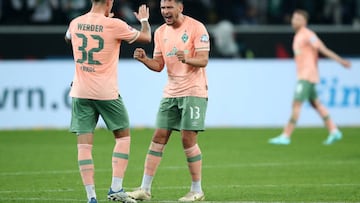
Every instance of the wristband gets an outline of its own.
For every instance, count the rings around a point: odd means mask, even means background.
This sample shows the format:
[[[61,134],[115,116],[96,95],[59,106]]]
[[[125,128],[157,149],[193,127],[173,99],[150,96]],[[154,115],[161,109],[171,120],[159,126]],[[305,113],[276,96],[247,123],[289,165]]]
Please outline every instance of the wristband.
[[[141,17],[140,22],[147,22],[148,20],[148,18],[142,18]]]

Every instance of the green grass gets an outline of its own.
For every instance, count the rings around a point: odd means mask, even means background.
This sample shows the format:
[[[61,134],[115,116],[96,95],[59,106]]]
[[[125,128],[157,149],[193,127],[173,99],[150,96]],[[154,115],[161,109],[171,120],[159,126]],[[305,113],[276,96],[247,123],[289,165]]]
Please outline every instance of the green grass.
[[[206,202],[360,202],[360,127],[342,128],[344,139],[331,146],[323,146],[322,142],[328,134],[324,128],[299,128],[295,132],[290,146],[275,146],[267,144],[268,138],[278,135],[281,129],[209,129],[199,135],[199,144],[203,153],[203,188],[206,194]],[[86,195],[80,179],[77,162],[76,136],[64,130],[19,130],[17,131],[0,131],[0,202],[86,202]],[[164,156],[153,183],[153,198],[151,202],[174,202],[189,190],[190,180],[185,158],[181,145],[179,133],[175,132],[165,149]],[[114,142],[111,132],[100,129],[96,131],[93,151],[96,170],[96,186],[99,202],[107,202],[106,195],[111,179],[111,155]],[[153,133],[153,129],[132,129],[132,140],[130,160],[124,181],[125,189],[130,190],[140,185],[143,171],[144,159]]]

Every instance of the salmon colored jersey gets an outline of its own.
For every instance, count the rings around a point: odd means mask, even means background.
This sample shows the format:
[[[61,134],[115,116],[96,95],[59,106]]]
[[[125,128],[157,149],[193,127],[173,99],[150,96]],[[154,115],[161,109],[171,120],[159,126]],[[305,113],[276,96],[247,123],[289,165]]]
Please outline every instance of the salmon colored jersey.
[[[209,51],[210,49],[209,35],[204,25],[200,22],[190,17],[186,16],[181,26],[177,28],[164,24],[155,31],[154,39],[155,43],[154,52],[154,56],[159,56],[163,57],[167,70],[168,78],[168,82],[164,89],[164,97],[168,98],[189,96],[193,96],[207,98],[208,95],[207,90],[207,79],[205,67],[193,67],[183,63],[178,60],[175,54],[178,50],[182,50],[188,58],[195,56],[195,53],[199,51]]]
[[[72,87],[70,93],[71,97],[91,99],[102,100],[110,100],[117,99],[119,95],[117,76],[118,75],[117,70],[120,51],[120,45],[122,40],[132,43],[137,39],[140,33],[139,31],[131,27],[126,23],[119,19],[111,18],[107,17],[102,14],[88,13],[74,19],[70,24],[68,30],[72,44],[74,58],[76,66]]]
[[[297,74],[298,80],[305,80],[310,82],[315,83],[319,82],[318,61],[318,50],[322,43],[321,41],[315,33],[309,29],[305,27],[303,27],[295,34],[293,42],[293,48],[295,60],[297,68]]]

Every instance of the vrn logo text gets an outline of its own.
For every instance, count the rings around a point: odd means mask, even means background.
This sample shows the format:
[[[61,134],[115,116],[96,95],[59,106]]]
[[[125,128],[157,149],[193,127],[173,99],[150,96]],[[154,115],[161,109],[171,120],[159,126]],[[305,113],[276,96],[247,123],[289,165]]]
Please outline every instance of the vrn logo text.
[[[45,110],[49,108],[56,110],[60,107],[64,107],[70,110],[71,106],[71,101],[68,95],[70,89],[68,88],[63,91],[59,93],[60,98],[53,100],[50,102],[47,94],[46,93],[45,88],[39,87],[9,87],[1,88],[0,86],[0,110],[18,110],[22,109],[37,110]]]
[[[340,83],[338,78],[336,77],[332,77],[334,78],[321,78],[320,82],[317,87],[318,89],[318,97],[323,104],[331,108],[339,108],[354,107],[359,108],[360,106],[360,84],[346,85],[342,85],[344,84]]]

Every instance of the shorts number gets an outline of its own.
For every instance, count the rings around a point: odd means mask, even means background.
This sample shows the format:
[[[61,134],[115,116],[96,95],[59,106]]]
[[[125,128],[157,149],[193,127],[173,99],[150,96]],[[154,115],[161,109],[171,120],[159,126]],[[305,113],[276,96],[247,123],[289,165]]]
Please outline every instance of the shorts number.
[[[199,119],[200,117],[200,108],[197,106],[192,107],[191,105],[190,110],[190,118],[193,119]]]
[[[102,50],[104,46],[104,40],[98,35],[90,35],[92,39],[97,40],[98,42],[98,47],[90,49],[88,52],[86,50],[88,42],[88,38],[83,34],[79,33],[76,33],[76,36],[82,39],[82,46],[78,47],[78,50],[82,52],[82,57],[81,59],[77,59],[76,63],[83,63],[88,60],[88,64],[99,65],[101,65],[101,62],[96,60],[94,60],[93,55],[94,52],[98,52]]]

